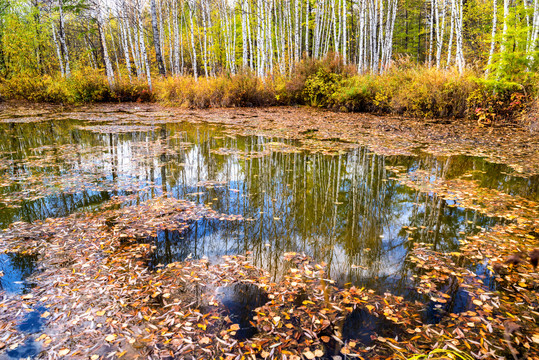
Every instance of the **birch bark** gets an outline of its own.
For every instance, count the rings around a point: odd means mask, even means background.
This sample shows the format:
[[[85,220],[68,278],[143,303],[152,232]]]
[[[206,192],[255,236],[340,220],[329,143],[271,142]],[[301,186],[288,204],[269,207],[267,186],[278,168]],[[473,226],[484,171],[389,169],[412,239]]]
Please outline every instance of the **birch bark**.
[[[165,76],[165,70],[161,50],[161,43],[160,39],[161,39],[160,33],[161,31],[158,27],[157,17],[156,6],[155,0],[150,0],[150,4],[152,24],[153,35],[154,45],[156,56],[156,61],[158,66],[158,70],[160,75]]]

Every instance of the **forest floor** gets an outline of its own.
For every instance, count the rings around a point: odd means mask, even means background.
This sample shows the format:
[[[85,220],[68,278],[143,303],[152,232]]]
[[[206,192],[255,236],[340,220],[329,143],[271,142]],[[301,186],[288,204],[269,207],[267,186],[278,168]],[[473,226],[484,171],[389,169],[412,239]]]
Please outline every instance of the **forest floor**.
[[[182,230],[188,222],[199,218],[225,216],[183,200],[155,198],[135,206],[116,207],[126,199],[114,199],[99,212],[74,214],[61,219],[37,221],[33,224],[15,223],[0,235],[0,251],[40,256],[41,268],[31,279],[36,285],[28,294],[12,297],[0,294],[0,351],[26,346],[29,337],[16,330],[23,315],[41,308],[40,317],[46,326],[40,336],[30,340],[42,344],[46,358],[149,358],[153,359],[204,358],[369,359],[408,358],[434,349],[459,350],[474,358],[522,358],[539,359],[538,302],[539,274],[527,259],[527,249],[539,248],[539,203],[481,187],[476,182],[459,179],[430,181],[427,173],[405,173],[393,168],[395,178],[405,184],[458,202],[460,206],[503,219],[507,222],[467,238],[458,252],[444,253],[434,251],[426,244],[416,244],[407,260],[415,264],[417,272],[413,279],[416,289],[441,307],[449,300],[448,289],[456,286],[465,290],[469,299],[469,310],[444,317],[438,324],[423,324],[420,314],[425,304],[407,302],[401,297],[358,288],[337,288],[325,276],[325,264],[316,264],[302,254],[288,253],[283,261],[288,272],[275,283],[264,270],[253,267],[248,256],[229,256],[216,265],[203,260],[174,263],[155,269],[148,269],[145,260],[152,248],[139,238],[155,234],[156,229]],[[109,104],[72,108],[9,103],[0,105],[3,122],[27,122],[71,118],[100,121],[110,113],[126,113],[124,124],[131,115],[146,117],[145,125],[178,121],[203,122],[225,124],[236,134],[258,134],[303,140],[304,147],[331,154],[345,150],[350,143],[367,146],[374,152],[387,155],[412,154],[418,149],[438,155],[467,154],[507,164],[524,178],[539,174],[539,137],[524,126],[510,125],[484,127],[473,121],[423,120],[344,113],[290,107],[189,110],[141,104]],[[247,328],[232,321],[214,290],[233,286],[241,294],[254,294],[253,316]],[[359,325],[358,338],[346,338],[342,335],[351,321]],[[496,292],[486,286],[484,273],[469,268],[488,272],[498,285]],[[253,337],[245,335],[251,328],[258,333]]]

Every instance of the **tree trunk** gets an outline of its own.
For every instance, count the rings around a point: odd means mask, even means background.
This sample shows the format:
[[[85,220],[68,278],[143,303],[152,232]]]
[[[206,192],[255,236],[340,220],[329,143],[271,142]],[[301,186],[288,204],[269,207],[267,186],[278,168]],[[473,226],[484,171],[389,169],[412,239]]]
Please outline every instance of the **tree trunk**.
[[[111,62],[110,61],[107,44],[106,41],[100,4],[98,2],[97,11],[97,21],[99,36],[101,44],[104,65],[109,86],[112,90],[114,88],[115,82],[114,74]]]
[[[152,21],[152,25],[154,44],[156,55],[156,61],[158,66],[158,70],[160,75],[164,76],[166,75],[161,51],[160,36],[160,30],[158,27],[156,7],[155,0],[150,0],[150,4]]]
[[[65,63],[65,75],[67,79],[71,76],[70,65],[69,55],[66,41],[64,21],[63,12],[63,7],[62,0],[58,0],[59,6],[60,19],[59,37],[62,48],[63,55]]]
[[[496,38],[497,16],[497,0],[493,0],[493,17],[492,26],[491,39],[490,50],[486,68],[485,72],[485,76],[488,76],[492,62],[495,49]]]
[[[146,49],[144,37],[144,31],[142,23],[142,17],[141,10],[140,7],[137,11],[138,29],[139,41],[139,45],[141,53],[141,61],[144,63],[146,72],[147,81],[150,91],[153,90],[152,86],[152,82],[149,62]]]
[[[194,21],[193,19],[196,15],[196,10],[195,5],[196,5],[194,1],[188,3],[189,9],[189,14],[191,30],[190,32],[191,36],[192,58],[192,62],[193,74],[196,81],[198,81],[197,61],[197,57],[195,39],[194,34],[195,30],[194,25]]]
[[[54,42],[59,62],[59,65],[62,77],[65,77],[65,73],[61,51],[60,45],[57,39],[56,34],[56,29],[54,25],[54,21],[51,22],[52,30],[53,42]]]

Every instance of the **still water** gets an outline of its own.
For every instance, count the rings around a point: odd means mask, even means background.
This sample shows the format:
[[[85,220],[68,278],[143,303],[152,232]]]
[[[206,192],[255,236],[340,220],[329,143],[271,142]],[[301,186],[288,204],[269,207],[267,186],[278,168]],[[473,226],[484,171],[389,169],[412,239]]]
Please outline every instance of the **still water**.
[[[301,149],[301,142],[258,136],[239,136],[215,125],[165,122],[109,122],[105,113],[96,120],[65,120],[0,123],[0,227],[4,228],[15,222],[65,216],[78,211],[98,211],[100,205],[115,196],[138,194],[138,201],[164,194],[206,205],[223,214],[242,215],[243,221],[224,221],[203,219],[195,222],[183,233],[163,231],[151,240],[156,246],[150,262],[155,265],[192,258],[206,257],[216,260],[220,255],[251,252],[255,263],[278,276],[283,252],[305,252],[318,261],[327,262],[330,275],[339,284],[349,283],[407,295],[409,273],[404,260],[415,242],[431,243],[437,251],[453,251],[458,249],[460,239],[494,225],[500,221],[460,207],[453,201],[447,201],[433,194],[421,193],[399,183],[387,168],[398,166],[409,172],[421,169],[431,174],[431,179],[465,177],[478,180],[481,185],[532,199],[538,199],[538,179],[513,176],[507,167],[487,162],[480,158],[462,156],[438,157],[425,154],[418,150],[416,156],[380,156],[360,147],[325,154]],[[0,254],[0,289],[18,293],[25,292],[24,278],[34,270],[35,258],[17,258],[14,254]]]

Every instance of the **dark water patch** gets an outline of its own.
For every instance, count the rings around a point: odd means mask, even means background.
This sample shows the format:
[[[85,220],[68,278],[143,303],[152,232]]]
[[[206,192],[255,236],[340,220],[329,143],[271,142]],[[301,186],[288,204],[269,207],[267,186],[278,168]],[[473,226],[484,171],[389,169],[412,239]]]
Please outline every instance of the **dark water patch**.
[[[17,253],[0,253],[0,290],[3,290],[9,293],[22,294],[30,289],[31,285],[26,282],[26,279],[35,271],[37,263],[38,257],[37,255],[32,255]]]
[[[5,355],[0,355],[0,360],[11,360],[28,359],[32,359],[36,357],[41,351],[41,347],[31,336],[25,341],[15,349],[11,350],[7,350]]]
[[[223,304],[231,321],[241,327],[236,333],[235,338],[241,340],[250,338],[257,333],[257,328],[251,324],[255,315],[255,309],[265,304],[269,301],[268,294],[262,289],[255,285],[246,283],[235,283],[235,284],[217,289],[217,295],[219,299]]]
[[[191,222],[185,230],[179,231],[161,230],[157,232],[157,236],[146,239],[155,247],[150,257],[149,265],[153,268],[160,264],[164,265],[174,262],[183,261],[187,259],[200,259],[205,256],[213,258],[229,254],[239,254],[240,250],[226,246],[225,242],[230,239],[229,235],[222,233],[234,226],[232,222],[224,220],[202,218],[201,220]]]
[[[18,327],[19,331],[24,332],[29,334],[33,334],[42,331],[44,324],[43,318],[41,316],[46,310],[44,307],[40,306],[32,311],[27,313],[24,318],[21,322]]]
[[[29,359],[35,358],[42,350],[41,344],[35,341],[35,335],[43,331],[44,325],[44,320],[41,316],[46,310],[44,306],[39,306],[32,311],[27,313],[17,327],[19,331],[29,335],[26,340],[15,349],[8,349],[4,355],[0,355],[0,360]]]
[[[358,307],[346,317],[342,328],[343,340],[356,340],[360,342],[365,346],[371,346],[378,337],[396,338],[403,330],[396,324],[388,320],[382,316],[377,316],[371,313],[366,308]]]
[[[431,324],[437,324],[450,314],[458,314],[472,309],[476,306],[472,302],[472,298],[468,291],[459,286],[457,279],[451,279],[448,284],[441,289],[441,291],[449,296],[448,298],[437,301],[431,299],[426,305],[422,318],[424,323]]]

